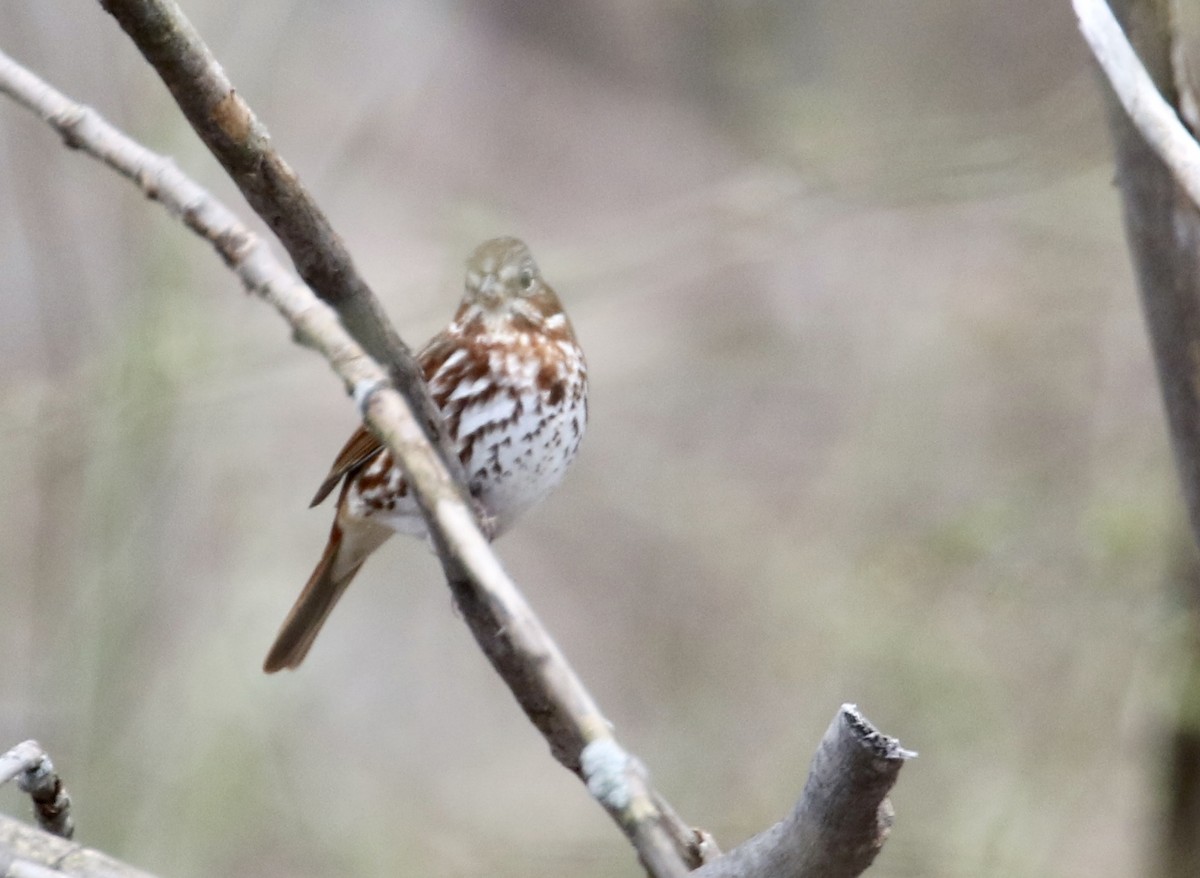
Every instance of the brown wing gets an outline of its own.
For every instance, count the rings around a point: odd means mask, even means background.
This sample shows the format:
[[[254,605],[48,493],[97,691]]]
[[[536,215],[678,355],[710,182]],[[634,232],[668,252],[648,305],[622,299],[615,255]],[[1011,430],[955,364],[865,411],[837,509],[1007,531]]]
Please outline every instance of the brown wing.
[[[379,440],[361,424],[344,446],[334,462],[328,475],[319,488],[309,506],[319,505],[346,475],[372,458],[381,451],[383,447]]]
[[[326,478],[322,483],[311,502],[310,507],[320,504],[332,491],[345,476],[367,462],[382,450],[382,443],[361,424],[344,446],[334,462]],[[443,332],[433,338],[417,355],[418,362],[422,369],[424,378],[427,382],[457,347],[455,343]]]

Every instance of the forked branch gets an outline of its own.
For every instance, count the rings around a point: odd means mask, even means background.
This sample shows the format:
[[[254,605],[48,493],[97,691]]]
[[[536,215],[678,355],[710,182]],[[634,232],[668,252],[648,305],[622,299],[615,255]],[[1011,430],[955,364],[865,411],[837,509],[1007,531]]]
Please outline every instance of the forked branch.
[[[92,111],[70,101],[0,53],[0,89],[39,114],[58,130],[67,144],[92,154],[134,182],[212,244],[248,290],[273,305],[292,325],[297,341],[322,353],[355,397],[365,421],[402,463],[423,511],[450,586],[478,642],[562,764],[578,775],[635,846],[643,863],[653,876],[680,876],[717,855],[715,844],[686,825],[649,784],[640,763],[618,744],[607,721],[498,561],[457,484],[404,396],[393,389],[388,373],[345,328],[334,311],[274,260],[266,246],[229,211],[169,162],[122,135]],[[261,191],[250,178],[242,190],[268,222],[287,230],[303,253],[292,255],[300,271],[320,283],[337,285],[351,265],[336,254],[342,246],[282,160],[266,147],[265,133],[175,6],[159,0],[107,0],[104,6],[114,13],[160,71],[183,107],[199,133],[236,174],[253,176],[256,167],[270,183]],[[877,733],[856,713],[844,709],[836,723],[840,739],[857,741],[886,772],[854,771],[855,760],[818,756],[810,784],[791,818],[721,860],[738,874],[803,878],[819,875],[856,875],[866,868],[887,832],[885,795],[908,753]],[[350,313],[365,322],[381,321],[386,327],[366,331],[360,339],[397,338],[375,305]],[[352,285],[349,293],[322,294],[337,308],[345,301],[374,302],[365,286]],[[242,150],[258,151],[249,166],[241,165]],[[818,795],[836,781],[837,796]],[[865,808],[870,820],[847,818]],[[328,259],[310,251],[334,247]]]
[[[537,727],[545,734],[558,760],[588,781],[581,768],[581,754],[587,745],[604,740],[635,764],[614,741],[611,727],[503,568],[475,522],[474,515],[403,398],[392,387],[385,372],[344,329],[333,310],[318,299],[274,259],[266,245],[227,208],[165,158],[146,149],[111,126],[92,110],[73,102],[0,53],[0,89],[37,112],[71,145],[96,157],[131,180],[210,243],[251,293],[271,303],[292,326],[298,342],[320,351],[353,394],[367,423],[403,464],[427,520],[447,576],[474,634]],[[600,801],[627,834],[655,875],[682,875],[696,834],[677,819],[647,784],[632,784],[630,796]]]

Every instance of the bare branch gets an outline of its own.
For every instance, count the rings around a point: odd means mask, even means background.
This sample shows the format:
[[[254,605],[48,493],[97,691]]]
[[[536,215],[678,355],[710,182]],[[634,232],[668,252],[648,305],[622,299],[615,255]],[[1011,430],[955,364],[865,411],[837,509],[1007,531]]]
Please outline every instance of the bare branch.
[[[69,145],[96,156],[134,182],[212,244],[250,292],[270,302],[292,325],[297,341],[322,353],[352,392],[368,425],[402,462],[428,524],[454,595],[476,638],[562,764],[589,782],[580,757],[586,745],[603,740],[621,752],[612,735],[611,726],[493,553],[462,496],[401,395],[392,388],[383,369],[348,335],[333,311],[275,261],[267,247],[224,206],[170,162],[126,137],[93,111],[72,102],[0,52],[0,89],[35,111],[57,129]],[[635,845],[654,875],[679,876],[700,862],[695,833],[659,803],[660,798],[640,777],[625,784],[626,795],[596,797]]]
[[[316,295],[336,310],[343,324],[371,357],[386,366],[394,383],[409,403],[461,489],[466,483],[460,462],[448,442],[439,410],[433,403],[413,355],[392,326],[380,302],[357,271],[346,247],[297,175],[272,146],[268,132],[236,90],[199,35],[175,3],[168,0],[101,0],[102,7],[112,14],[161,77],[190,124],[237,185],[252,208],[265,221],[287,250],[300,276]]]
[[[0,815],[0,875],[4,878],[110,878],[153,878],[155,877],[93,849],[87,848],[4,815]]]
[[[769,876],[773,878],[853,878],[869,867],[886,839],[894,816],[887,796],[905,762],[917,754],[902,748],[897,740],[880,734],[853,705],[843,705],[827,730],[812,761],[804,791],[792,814],[780,823],[758,835],[694,873],[699,878],[740,878],[744,876]]]
[[[1125,110],[1146,141],[1169,167],[1194,204],[1200,205],[1200,146],[1187,130],[1170,104],[1164,99],[1127,39],[1105,0],[1073,0],[1081,31]]]
[[[1172,39],[1161,3],[1124,2],[1117,7],[1129,23],[1129,31],[1153,73],[1148,72],[1103,0],[1073,0],[1083,30],[1111,86],[1109,116],[1116,150],[1117,178],[1123,197],[1126,233],[1137,272],[1142,303],[1152,344],[1177,466],[1195,540],[1200,543],[1200,363],[1200,215],[1200,149],[1161,94],[1173,91]]]
[[[1195,125],[1195,99],[1184,64],[1178,24],[1179,5],[1158,0],[1114,0],[1113,8],[1125,28],[1122,34],[1108,9],[1076,1],[1077,13],[1097,19],[1109,42],[1118,43],[1120,64],[1136,66],[1136,73],[1119,74],[1102,64],[1112,90],[1105,88],[1128,242],[1133,260],[1162,392],[1176,465],[1189,515],[1193,543],[1200,544],[1200,212],[1197,208],[1194,176],[1173,161],[1174,152],[1158,142],[1162,132],[1128,109],[1117,82],[1137,82],[1141,102],[1168,109],[1173,103]],[[1196,782],[1200,739],[1194,722],[1195,686],[1184,686],[1179,693],[1179,704],[1162,757],[1164,799],[1155,851],[1156,865],[1164,875],[1193,876],[1200,874],[1200,846],[1197,842],[1196,815],[1200,800]],[[1178,558],[1179,570],[1174,576],[1184,604],[1191,606],[1193,627],[1197,608],[1195,547]],[[1163,122],[1172,140],[1182,142],[1181,125],[1168,115]],[[1191,675],[1196,676],[1197,658],[1191,655]],[[1189,199],[1180,187],[1188,185]]]
[[[0,757],[0,786],[15,778],[21,790],[30,795],[38,824],[46,831],[68,839],[72,836],[74,829],[70,811],[70,799],[51,761],[37,742],[30,740],[19,744]]]

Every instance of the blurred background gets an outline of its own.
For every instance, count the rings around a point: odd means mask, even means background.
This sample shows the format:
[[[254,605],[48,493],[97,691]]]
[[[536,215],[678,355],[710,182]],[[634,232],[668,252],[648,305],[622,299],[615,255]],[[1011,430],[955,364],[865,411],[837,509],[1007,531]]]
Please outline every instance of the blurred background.
[[[920,752],[893,793],[897,824],[871,876],[1126,876],[1155,863],[1164,741],[1178,697],[1188,620],[1171,582],[1187,543],[1154,375],[1124,245],[1100,94],[1068,3],[910,0],[343,2],[184,0],[185,9],[333,221],[409,343],[423,344],[454,312],[470,248],[497,233],[525,237],[568,308],[591,362],[591,421],[579,460],[563,486],[497,549],[629,746],[682,815],[730,847],[791,809],[820,736],[844,701]],[[74,796],[79,840],[163,875],[638,875],[632,851],[575,779],[555,764],[456,616],[434,557],[417,541],[395,539],[363,571],[300,671],[267,678],[258,668],[281,620],[320,554],[332,511],[305,507],[356,418],[338,382],[319,358],[290,344],[283,321],[243,292],[206,246],[109,171],[70,151],[30,113],[0,105],[0,750],[32,736],[47,746]],[[187,170],[247,217],[251,216],[128,40],[94,2],[0,4],[0,47]],[[24,816],[28,803],[6,787],[0,809]]]

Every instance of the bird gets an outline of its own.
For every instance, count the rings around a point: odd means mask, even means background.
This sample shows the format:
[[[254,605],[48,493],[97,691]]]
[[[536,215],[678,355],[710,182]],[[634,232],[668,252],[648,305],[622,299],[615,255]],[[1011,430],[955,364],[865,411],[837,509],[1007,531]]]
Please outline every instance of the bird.
[[[546,283],[526,244],[517,238],[499,237],[480,244],[467,259],[463,297],[450,323],[419,352],[416,359],[466,474],[469,490],[490,521],[492,538],[508,530],[520,515],[548,495],[561,481],[576,456],[587,424],[588,377],[586,360],[569,319],[553,289]],[[425,522],[400,466],[373,433],[360,424],[339,453],[309,506],[320,505],[340,484],[335,516],[324,552],[281,627],[262,667],[268,673],[299,667],[339,598],[366,561],[394,532],[427,537]]]

